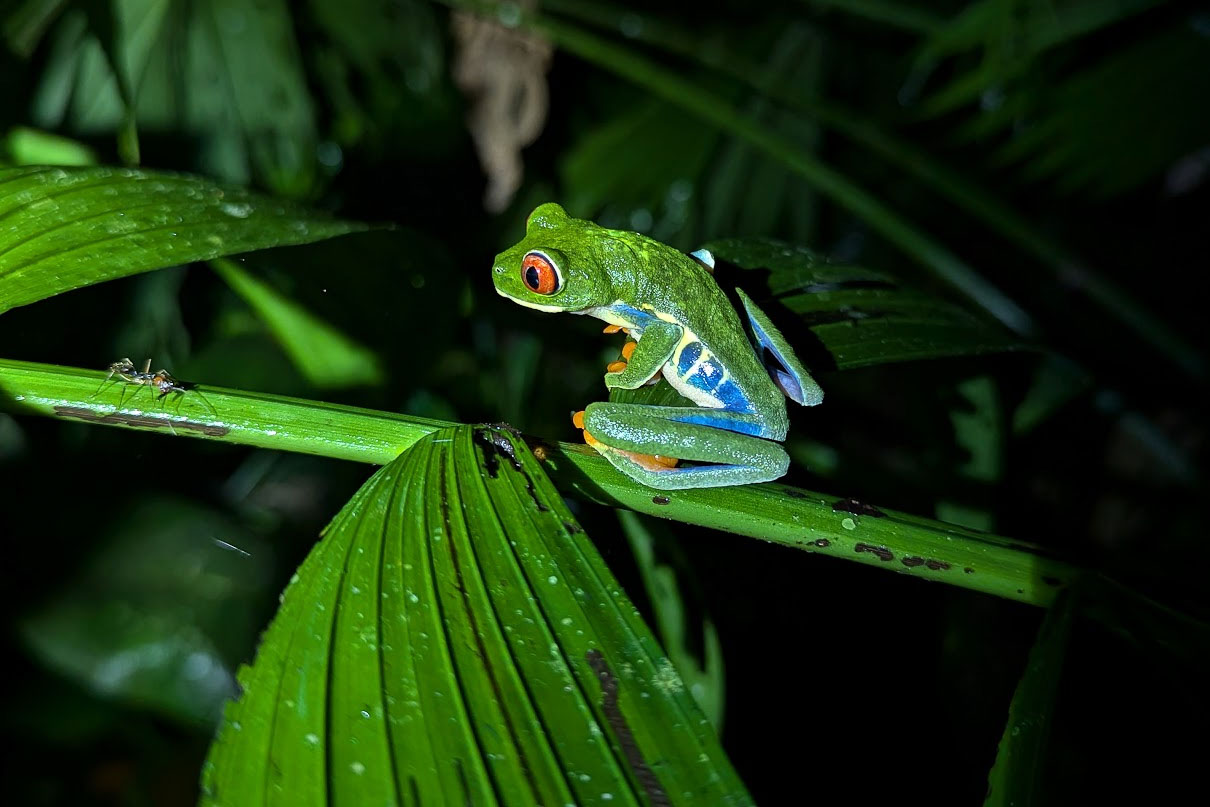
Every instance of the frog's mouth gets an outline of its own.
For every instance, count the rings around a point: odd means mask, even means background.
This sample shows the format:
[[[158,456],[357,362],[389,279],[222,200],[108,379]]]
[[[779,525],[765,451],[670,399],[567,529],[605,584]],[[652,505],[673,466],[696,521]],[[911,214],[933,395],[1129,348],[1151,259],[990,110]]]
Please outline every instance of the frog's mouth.
[[[496,290],[499,295],[508,299],[520,305],[543,312],[552,313],[561,313],[567,310],[558,306],[541,304],[522,299],[509,294],[497,286]]]

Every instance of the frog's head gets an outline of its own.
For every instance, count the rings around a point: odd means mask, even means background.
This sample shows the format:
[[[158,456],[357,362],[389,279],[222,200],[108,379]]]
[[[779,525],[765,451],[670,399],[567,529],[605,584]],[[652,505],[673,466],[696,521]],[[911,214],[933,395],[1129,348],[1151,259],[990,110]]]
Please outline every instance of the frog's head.
[[[607,266],[617,259],[618,244],[608,237],[607,231],[591,222],[570,218],[559,204],[547,203],[536,208],[527,220],[526,235],[519,243],[495,257],[492,278],[498,293],[524,306],[547,312],[577,312],[611,303],[617,299]]]

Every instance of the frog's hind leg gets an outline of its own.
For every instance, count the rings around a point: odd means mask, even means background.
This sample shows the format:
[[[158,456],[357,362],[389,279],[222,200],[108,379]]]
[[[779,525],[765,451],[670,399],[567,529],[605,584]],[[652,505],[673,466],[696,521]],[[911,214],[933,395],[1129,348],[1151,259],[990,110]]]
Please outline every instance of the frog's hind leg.
[[[733,485],[769,481],[783,476],[788,469],[789,457],[778,443],[756,436],[765,432],[765,425],[754,415],[690,407],[662,407],[634,404],[600,402],[588,406],[582,420],[587,441],[623,473],[651,487],[665,490]],[[663,457],[674,457],[700,464],[672,466]]]
[[[737,288],[736,292],[742,303],[751,328],[757,350],[765,364],[771,378],[787,397],[804,406],[813,406],[822,403],[824,392],[802,364],[785,338],[768,317],[742,290]]]

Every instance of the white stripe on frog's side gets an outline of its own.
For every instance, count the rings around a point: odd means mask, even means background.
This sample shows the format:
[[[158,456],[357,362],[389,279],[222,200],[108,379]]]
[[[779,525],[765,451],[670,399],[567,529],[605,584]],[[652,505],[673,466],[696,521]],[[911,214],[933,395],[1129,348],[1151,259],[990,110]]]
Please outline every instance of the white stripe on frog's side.
[[[670,361],[662,367],[662,374],[669,383],[677,392],[697,405],[706,408],[723,408],[724,403],[708,392],[701,390],[686,383],[684,379],[676,373],[674,363]]]

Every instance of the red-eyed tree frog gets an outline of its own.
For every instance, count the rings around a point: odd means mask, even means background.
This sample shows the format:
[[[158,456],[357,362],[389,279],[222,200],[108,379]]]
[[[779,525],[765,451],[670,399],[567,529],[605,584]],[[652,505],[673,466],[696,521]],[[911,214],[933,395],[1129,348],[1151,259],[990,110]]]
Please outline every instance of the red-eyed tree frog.
[[[737,289],[752,336],[751,342],[737,312],[712,276],[714,258],[704,249],[688,255],[638,233],[605,229],[592,222],[570,218],[558,204],[546,203],[535,209],[528,220],[524,239],[495,258],[492,279],[499,294],[531,309],[593,316],[609,324],[605,331],[625,330],[636,341],[622,350],[628,361],[612,363],[604,377],[607,388],[637,389],[661,373],[674,389],[697,406],[662,406],[609,402],[594,402],[572,419],[584,430],[584,439],[623,473],[648,486],[664,490],[726,486],[775,480],[785,474],[790,460],[780,443],[789,429],[785,397],[807,407],[821,403],[824,394],[771,321],[743,292]]]

